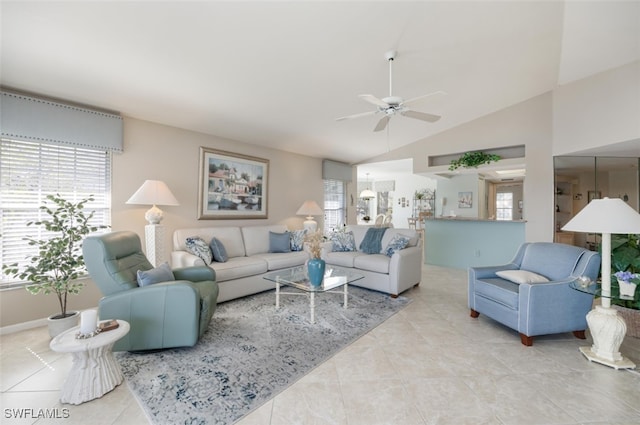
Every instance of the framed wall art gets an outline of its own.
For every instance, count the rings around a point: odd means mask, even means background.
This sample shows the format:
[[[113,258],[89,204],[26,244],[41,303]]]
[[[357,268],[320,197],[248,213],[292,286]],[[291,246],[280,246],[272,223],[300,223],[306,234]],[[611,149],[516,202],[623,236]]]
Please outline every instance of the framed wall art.
[[[200,167],[198,207],[198,219],[266,219],[268,215],[268,182],[269,160],[230,152],[200,147]]]
[[[458,195],[458,208],[472,208],[472,192],[459,192]]]

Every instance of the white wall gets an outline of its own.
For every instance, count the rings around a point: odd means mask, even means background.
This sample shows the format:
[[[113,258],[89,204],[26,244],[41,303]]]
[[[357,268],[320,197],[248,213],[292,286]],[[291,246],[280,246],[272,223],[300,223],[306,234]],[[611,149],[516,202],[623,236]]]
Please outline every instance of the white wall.
[[[466,217],[478,218],[478,213],[479,179],[477,174],[462,174],[449,179],[440,179],[438,182],[436,197],[436,215]],[[472,192],[472,203],[471,208],[460,208],[458,204],[458,196],[464,192]],[[442,207],[442,199],[446,199],[446,203]]]

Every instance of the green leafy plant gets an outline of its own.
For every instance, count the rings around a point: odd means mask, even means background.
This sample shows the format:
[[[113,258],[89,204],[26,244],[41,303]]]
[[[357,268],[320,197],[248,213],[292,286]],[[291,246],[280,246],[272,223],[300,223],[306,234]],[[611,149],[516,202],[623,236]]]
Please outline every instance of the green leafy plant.
[[[615,273],[619,272],[628,272],[633,274],[640,273],[640,235],[632,234],[627,235],[611,234],[611,265],[613,276],[612,283],[612,295],[617,296],[620,292]],[[612,299],[611,303],[617,305],[633,309],[640,310],[640,285],[637,285],[634,300],[626,300]]]
[[[475,151],[477,152],[467,152],[457,159],[451,161],[449,168],[452,171],[457,169],[461,167],[468,168],[476,168],[481,165],[486,164],[500,160],[502,158],[498,155],[492,154],[483,153],[485,152]]]
[[[95,226],[88,224],[95,212],[84,213],[85,204],[95,199],[91,196],[76,203],[68,201],[57,194],[47,196],[48,200],[54,203],[55,209],[45,205],[41,206],[40,210],[48,215],[48,219],[28,222],[27,226],[36,225],[45,230],[44,234],[53,236],[39,239],[28,237],[24,238],[32,246],[37,246],[38,254],[27,258],[30,262],[26,267],[21,268],[18,263],[3,265],[3,272],[14,277],[32,283],[25,288],[34,295],[39,293],[48,294],[53,293],[57,296],[61,311],[54,319],[68,317],[67,310],[67,300],[68,294],[78,294],[83,284],[76,280],[86,271],[81,249],[83,238],[90,233],[107,226]]]

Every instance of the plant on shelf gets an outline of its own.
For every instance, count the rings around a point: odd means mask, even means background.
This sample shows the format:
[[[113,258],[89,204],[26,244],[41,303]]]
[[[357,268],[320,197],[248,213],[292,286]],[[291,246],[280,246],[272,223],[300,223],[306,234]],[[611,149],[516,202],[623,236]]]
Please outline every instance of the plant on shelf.
[[[449,168],[452,171],[457,169],[461,167],[466,168],[476,168],[481,165],[486,164],[500,160],[502,158],[498,155],[494,154],[489,154],[478,151],[473,152],[467,152],[457,159],[451,161]]]
[[[612,299],[611,304],[636,310],[640,310],[640,281],[639,277],[640,269],[640,235],[631,234],[627,235],[612,234],[611,237],[611,264],[615,283],[611,288],[615,291],[613,295],[619,295],[619,285],[618,281],[621,280],[639,284],[636,286],[634,300]]]
[[[85,213],[85,204],[95,199],[91,196],[76,203],[68,201],[57,194],[47,196],[47,200],[51,201],[56,206],[53,208],[43,204],[39,209],[49,217],[45,219],[28,222],[27,226],[39,226],[41,238],[25,237],[29,245],[37,248],[38,254],[26,258],[30,263],[23,267],[16,263],[3,265],[3,272],[21,280],[31,282],[25,288],[32,294],[56,294],[60,308],[60,313],[50,317],[51,320],[63,319],[76,314],[67,311],[67,299],[69,294],[78,294],[83,284],[76,280],[86,271],[81,249],[83,238],[91,233],[108,226],[94,226],[89,223],[95,212]]]

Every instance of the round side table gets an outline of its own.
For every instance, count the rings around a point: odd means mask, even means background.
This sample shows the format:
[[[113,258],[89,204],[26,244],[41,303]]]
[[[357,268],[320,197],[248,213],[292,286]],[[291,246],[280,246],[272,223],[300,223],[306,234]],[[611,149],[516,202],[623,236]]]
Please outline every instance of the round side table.
[[[113,389],[123,381],[123,376],[119,366],[113,355],[112,349],[114,344],[129,332],[130,326],[128,322],[122,320],[118,320],[119,327],[109,331],[102,332],[93,337],[85,339],[76,339],[76,334],[79,330],[79,325],[56,336],[50,343],[50,347],[53,351],[72,353],[73,359],[72,367],[63,387],[60,399],[61,403],[79,404],[102,396]]]

